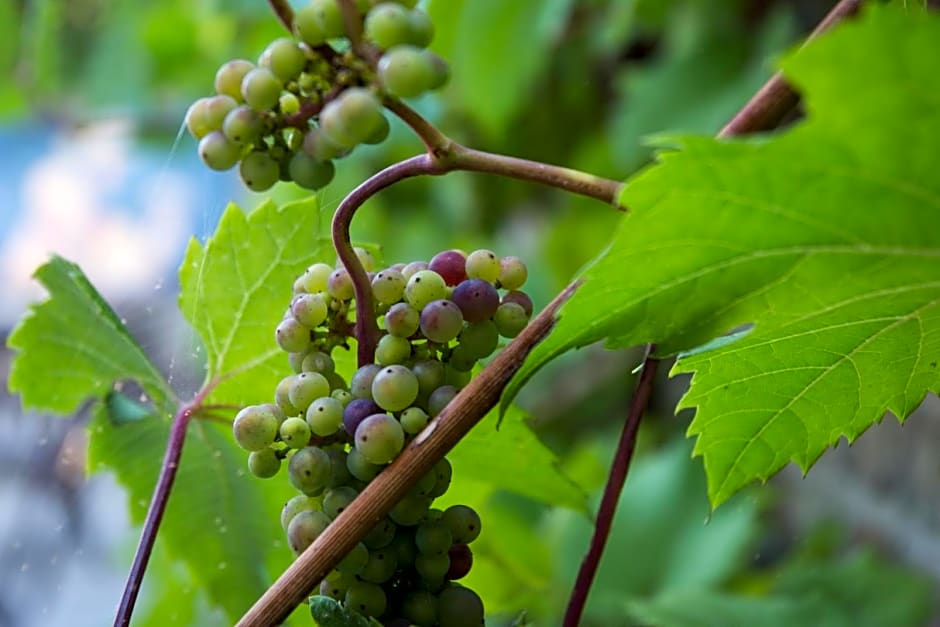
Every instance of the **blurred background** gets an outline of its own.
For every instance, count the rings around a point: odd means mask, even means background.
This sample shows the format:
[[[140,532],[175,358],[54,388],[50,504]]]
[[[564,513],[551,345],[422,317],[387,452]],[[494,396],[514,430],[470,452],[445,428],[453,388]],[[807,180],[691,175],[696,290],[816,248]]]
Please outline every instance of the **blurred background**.
[[[188,104],[211,91],[215,69],[228,58],[253,58],[282,31],[263,0],[0,0],[0,336],[5,337],[29,303],[43,296],[30,274],[52,251],[79,263],[180,391],[195,389],[202,377],[183,356],[190,336],[176,308],[176,271],[188,238],[207,238],[229,200],[250,209],[266,196],[245,191],[234,172],[216,174],[202,166],[181,124]],[[855,443],[828,453],[806,478],[790,467],[766,487],[748,490],[711,514],[702,469],[683,433],[691,416],[673,411],[687,381],[661,377],[584,624],[594,625],[940,625],[936,594],[940,577],[940,403],[932,396],[903,429],[890,416]],[[450,62],[454,81],[442,92],[417,100],[414,106],[460,142],[479,148],[571,166],[621,180],[650,162],[649,137],[664,133],[715,133],[770,74],[775,56],[790,47],[824,15],[833,2],[742,0],[432,0],[422,3],[434,16],[438,32],[432,48]],[[109,474],[85,475],[84,413],[67,419],[21,412],[18,400],[1,392],[0,402],[0,626],[101,625],[111,622],[139,531],[129,522],[126,493]],[[388,263],[428,257],[445,247],[488,248],[528,260],[531,293],[540,306],[603,248],[619,215],[598,203],[513,181],[456,172],[443,178],[407,181],[371,200],[353,224],[353,239],[380,245]],[[481,592],[495,625],[526,618],[538,625],[557,625],[592,527],[586,516],[471,482],[456,497],[480,509],[487,527],[470,584]],[[597,502],[627,406],[639,353],[596,348],[568,355],[538,375],[520,399],[538,436],[557,454],[563,469]],[[157,551],[135,624],[226,624],[198,589],[189,589],[182,567]],[[339,162],[336,180],[317,195],[327,211],[369,174],[422,148],[406,129],[394,123],[391,139]],[[267,194],[279,202],[305,196],[303,190],[283,183]],[[0,371],[6,379],[11,354],[1,349]]]

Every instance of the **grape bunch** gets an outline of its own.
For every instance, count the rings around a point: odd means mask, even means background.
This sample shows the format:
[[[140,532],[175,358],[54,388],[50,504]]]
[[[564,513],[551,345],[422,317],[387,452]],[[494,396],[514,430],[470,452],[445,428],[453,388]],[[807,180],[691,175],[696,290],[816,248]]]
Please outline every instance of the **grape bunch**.
[[[315,263],[294,281],[292,302],[275,331],[275,342],[286,352],[291,371],[275,388],[274,401],[243,408],[232,426],[237,444],[249,451],[248,468],[258,478],[273,478],[286,463],[289,483],[300,493],[285,504],[280,518],[291,549],[300,555],[379,473],[429,424],[470,380],[474,366],[497,350],[500,338],[513,338],[525,327],[532,313],[532,300],[520,289],[528,278],[525,264],[516,257],[500,257],[488,250],[440,252],[430,260],[399,264],[376,271],[374,257],[362,248],[355,251],[369,275],[380,334],[373,363],[362,366],[347,381],[337,370],[332,355],[337,346],[348,349],[353,332],[354,286],[346,269]],[[448,491],[452,470],[448,460],[440,460],[320,585],[320,593],[341,601],[348,608],[389,625],[459,627],[483,624],[484,604],[473,591],[454,582],[469,573],[473,559],[470,545],[480,534],[481,521],[474,509],[460,504],[441,510],[433,507],[434,500]]]
[[[428,14],[413,8],[415,2],[373,2],[357,0],[365,40],[362,47],[369,53],[361,58],[345,39],[343,17],[337,0],[312,0],[295,14],[294,26],[296,38],[278,38],[267,46],[256,63],[241,58],[223,63],[215,77],[215,95],[198,99],[187,111],[185,122],[190,134],[199,140],[198,153],[205,164],[213,170],[228,170],[238,165],[241,178],[249,190],[265,191],[279,181],[291,181],[310,190],[320,189],[332,180],[335,170],[333,160],[348,155],[357,145],[382,143],[389,133],[389,123],[382,111],[382,96],[412,97],[442,86],[448,79],[447,63],[426,49],[433,37],[434,27]]]

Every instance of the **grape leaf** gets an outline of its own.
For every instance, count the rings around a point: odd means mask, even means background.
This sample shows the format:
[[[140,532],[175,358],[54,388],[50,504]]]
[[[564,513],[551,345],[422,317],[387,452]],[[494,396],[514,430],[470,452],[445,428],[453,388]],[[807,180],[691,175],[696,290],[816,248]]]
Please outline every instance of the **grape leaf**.
[[[369,627],[381,625],[375,619],[366,617],[354,611],[348,610],[333,598],[321,595],[316,595],[309,598],[310,613],[319,627]]]
[[[15,351],[8,382],[9,390],[20,395],[23,406],[64,415],[75,412],[88,398],[103,397],[118,379],[135,379],[155,401],[157,407],[166,408],[175,396],[160,373],[114,311],[94,288],[78,265],[54,255],[51,260],[36,270],[34,277],[48,290],[49,298],[31,307],[8,337],[8,346]]]
[[[673,372],[695,372],[690,390],[679,406],[698,408],[688,434],[698,436],[695,453],[704,457],[712,503],[718,505],[748,481],[767,478],[793,459],[805,470],[843,435],[851,441],[889,410],[903,420],[940,381],[940,179],[936,175],[936,156],[940,150],[940,77],[931,61],[940,51],[940,18],[875,4],[857,21],[840,27],[787,58],[782,66],[789,80],[805,93],[809,118],[780,135],[742,142],[684,137],[680,150],[661,154],[659,163],[628,182],[623,199],[631,209],[607,250],[585,273],[586,282],[564,309],[556,331],[533,354],[507,392],[504,406],[520,384],[547,360],[568,349],[606,338],[612,347],[655,341],[663,355],[691,348],[749,322],[755,327],[737,341],[681,358]]]
[[[225,211],[213,236],[203,246],[195,238],[190,241],[180,272],[180,308],[205,344],[208,382],[219,376],[221,381],[211,394],[210,401],[244,405],[270,398],[277,383],[284,375],[286,356],[275,342],[273,331],[289,304],[293,280],[322,255],[332,254],[319,237],[319,211],[314,199],[285,204],[279,207],[268,201],[247,216],[236,205],[230,205]]]

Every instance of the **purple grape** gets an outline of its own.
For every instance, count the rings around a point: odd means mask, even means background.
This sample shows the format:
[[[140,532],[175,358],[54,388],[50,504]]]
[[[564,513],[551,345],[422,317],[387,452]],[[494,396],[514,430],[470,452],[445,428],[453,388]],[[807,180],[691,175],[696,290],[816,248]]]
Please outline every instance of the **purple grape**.
[[[433,257],[428,265],[428,269],[436,272],[443,277],[447,285],[452,286],[456,286],[467,278],[465,267],[466,261],[464,254],[456,250],[448,250],[437,254]]]
[[[470,547],[465,544],[454,544],[449,549],[448,554],[450,561],[450,568],[446,576],[447,580],[457,580],[462,578],[470,572],[473,562],[473,555]]]
[[[343,424],[344,428],[349,435],[354,435],[360,423],[368,416],[384,412],[375,402],[370,399],[362,398],[353,399],[344,409],[343,414]]]
[[[479,322],[491,319],[499,305],[499,295],[494,286],[482,279],[469,279],[462,282],[454,288],[451,299],[460,309],[465,320],[469,322]]]
[[[435,300],[426,305],[421,311],[420,320],[421,331],[430,341],[444,344],[457,337],[463,326],[463,316],[460,309],[452,302],[448,300]]]
[[[528,317],[531,317],[533,310],[533,303],[530,297],[525,292],[514,290],[505,294],[502,299],[501,303],[507,303],[511,302],[519,304],[523,309]]]

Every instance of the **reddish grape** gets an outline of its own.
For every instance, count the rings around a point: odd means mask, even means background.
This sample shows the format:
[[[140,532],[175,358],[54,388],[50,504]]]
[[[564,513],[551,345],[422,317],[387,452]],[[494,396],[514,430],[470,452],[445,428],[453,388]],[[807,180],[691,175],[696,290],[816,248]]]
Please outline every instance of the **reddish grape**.
[[[466,259],[463,253],[457,250],[448,250],[437,254],[433,257],[428,265],[428,269],[436,272],[444,278],[446,284],[450,286],[456,286],[467,278],[465,269]]]
[[[460,309],[465,320],[469,322],[478,322],[492,318],[499,304],[499,295],[494,286],[482,279],[469,279],[462,282],[454,288],[451,299]]]

